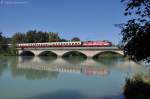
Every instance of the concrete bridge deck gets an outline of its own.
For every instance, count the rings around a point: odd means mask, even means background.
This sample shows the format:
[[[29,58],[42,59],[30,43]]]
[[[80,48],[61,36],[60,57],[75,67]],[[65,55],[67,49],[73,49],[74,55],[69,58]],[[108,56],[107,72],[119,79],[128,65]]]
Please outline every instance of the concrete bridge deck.
[[[43,48],[39,47],[34,47],[36,48],[32,47],[34,48],[23,48],[26,49],[37,49],[41,50],[41,49],[45,50],[49,49],[50,50],[121,50],[117,47],[41,47]],[[17,48],[19,50],[22,48]]]
[[[41,47],[38,47],[34,48],[23,48],[25,49],[18,48],[17,51],[18,49],[18,54],[20,55],[25,52],[30,52],[34,54],[36,56],[37,56],[45,52],[49,51],[56,54],[58,56],[62,56],[66,53],[73,52],[71,51],[76,51],[85,55],[88,57],[92,57],[98,54],[105,52],[112,52],[117,53],[122,55],[124,54],[122,50],[116,47],[45,47],[39,48]]]

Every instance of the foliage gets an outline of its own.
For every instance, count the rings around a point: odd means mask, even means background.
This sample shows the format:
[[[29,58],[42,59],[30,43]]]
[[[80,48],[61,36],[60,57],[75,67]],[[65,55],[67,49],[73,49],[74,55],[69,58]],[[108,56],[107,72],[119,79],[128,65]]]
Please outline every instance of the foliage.
[[[58,33],[49,32],[49,41],[52,42],[57,42],[61,41],[60,36],[59,38]]]
[[[59,42],[67,42],[69,41],[63,38],[59,40],[61,41]]]
[[[136,15],[138,21],[143,22],[147,20],[146,18],[150,18],[150,0],[120,0],[126,4],[126,7],[124,15],[127,15],[125,16],[130,15],[134,15],[132,14]]]
[[[127,54],[131,59],[139,61],[139,60],[146,59],[150,56],[150,47],[149,49],[150,43],[150,24],[150,0],[123,0],[121,1],[126,3],[126,7],[124,15],[125,14],[127,16],[133,15],[132,19],[128,20],[128,22],[127,23],[122,25],[121,27],[122,41],[122,45],[126,56]]]
[[[0,54],[4,54],[7,50],[8,52],[8,47],[6,39],[3,35],[2,37],[2,32],[0,32]]]
[[[124,50],[125,54],[129,55],[131,59],[137,60],[137,61],[148,58],[150,55],[150,38],[149,40],[150,36],[150,24],[148,23],[143,26],[139,26],[141,25],[137,23],[134,22],[136,21],[131,21],[129,22],[128,22],[122,30],[123,40],[121,40],[125,43],[126,43],[124,47]]]
[[[127,99],[149,99],[150,91],[150,83],[144,81],[142,77],[139,75],[137,75],[132,78],[130,78],[126,79],[126,84],[124,88],[124,94],[126,98]]]
[[[27,43],[37,43],[48,42],[49,40],[49,34],[46,32],[39,31],[33,30],[31,30],[27,32],[26,35]]]
[[[12,43],[15,43],[13,44],[18,43],[36,43],[51,42],[65,42],[69,41],[63,38],[60,38],[58,34],[59,33],[51,32],[47,32],[32,30],[31,30],[25,33],[15,33],[12,38]],[[81,40],[77,37],[75,37],[70,40],[72,41],[79,41]]]
[[[20,43],[25,43],[26,41],[26,35],[21,33],[15,33],[12,37],[12,42],[13,44]]]
[[[81,40],[77,37],[75,37],[70,40],[72,41],[79,41]]]
[[[17,43],[37,43],[50,42],[48,41],[53,42],[60,41],[61,40],[59,36],[58,37],[58,33],[50,32],[49,33],[47,32],[32,30],[29,31],[24,34],[25,33],[15,33],[12,38],[12,43],[16,44]]]

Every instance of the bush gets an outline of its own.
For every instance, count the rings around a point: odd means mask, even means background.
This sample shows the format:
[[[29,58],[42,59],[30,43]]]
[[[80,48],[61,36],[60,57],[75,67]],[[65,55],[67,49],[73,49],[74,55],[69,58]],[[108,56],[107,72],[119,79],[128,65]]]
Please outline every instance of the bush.
[[[149,82],[145,82],[141,76],[139,75],[137,75],[132,78],[130,78],[126,79],[126,83],[124,87],[124,95],[126,98],[127,99],[149,99],[150,95],[150,83]]]

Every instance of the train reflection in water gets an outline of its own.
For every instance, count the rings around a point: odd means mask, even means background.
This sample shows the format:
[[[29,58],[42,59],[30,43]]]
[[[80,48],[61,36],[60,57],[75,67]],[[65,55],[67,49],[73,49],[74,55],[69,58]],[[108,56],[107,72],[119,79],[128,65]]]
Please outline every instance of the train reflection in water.
[[[77,73],[82,74],[89,75],[104,76],[109,74],[110,73],[108,69],[104,67],[98,65],[95,61],[91,59],[87,59],[87,60],[76,64],[72,64],[61,58],[57,58],[56,60],[52,61],[45,61],[38,57],[31,57],[33,58],[28,57],[30,58],[26,57],[28,58],[23,57],[19,57],[18,63],[17,66],[18,69],[30,69],[37,70],[54,71],[58,72],[71,73]],[[96,65],[98,66],[95,66]]]

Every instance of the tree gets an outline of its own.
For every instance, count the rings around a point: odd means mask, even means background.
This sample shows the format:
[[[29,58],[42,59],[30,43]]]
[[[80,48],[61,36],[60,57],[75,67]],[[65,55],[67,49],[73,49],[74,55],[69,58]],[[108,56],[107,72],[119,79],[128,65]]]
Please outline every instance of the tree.
[[[81,40],[77,37],[75,37],[70,40],[72,41],[79,41]]]
[[[59,42],[66,42],[69,41],[63,38],[59,40],[61,41]]]
[[[126,4],[126,7],[124,15],[127,16],[131,16],[131,15],[135,17],[136,18],[131,17],[133,18],[129,20],[128,21],[127,23],[122,25],[121,28],[122,40],[122,44],[124,51],[125,55],[127,55],[132,59],[137,61],[145,59],[147,60],[150,56],[150,23],[150,0],[122,0],[122,2]]]
[[[49,33],[41,31],[31,30],[26,33],[26,38],[28,43],[39,43],[48,42],[49,40]]]
[[[6,53],[8,49],[7,41],[5,37],[3,35],[2,37],[2,32],[0,32],[0,53],[3,53],[3,55],[5,51]]]
[[[26,35],[22,33],[15,33],[12,37],[12,43],[16,44],[17,43],[23,43],[27,42],[26,37]]]
[[[29,43],[33,43],[37,42],[36,39],[37,41],[36,36],[36,30],[31,30],[26,33],[27,42]]]
[[[61,41],[61,39],[58,34],[59,33],[49,32],[49,41],[52,42],[57,42]]]
[[[46,32],[39,31],[37,32],[36,33],[35,38],[35,42],[38,43],[48,42],[49,40],[49,34]]]

